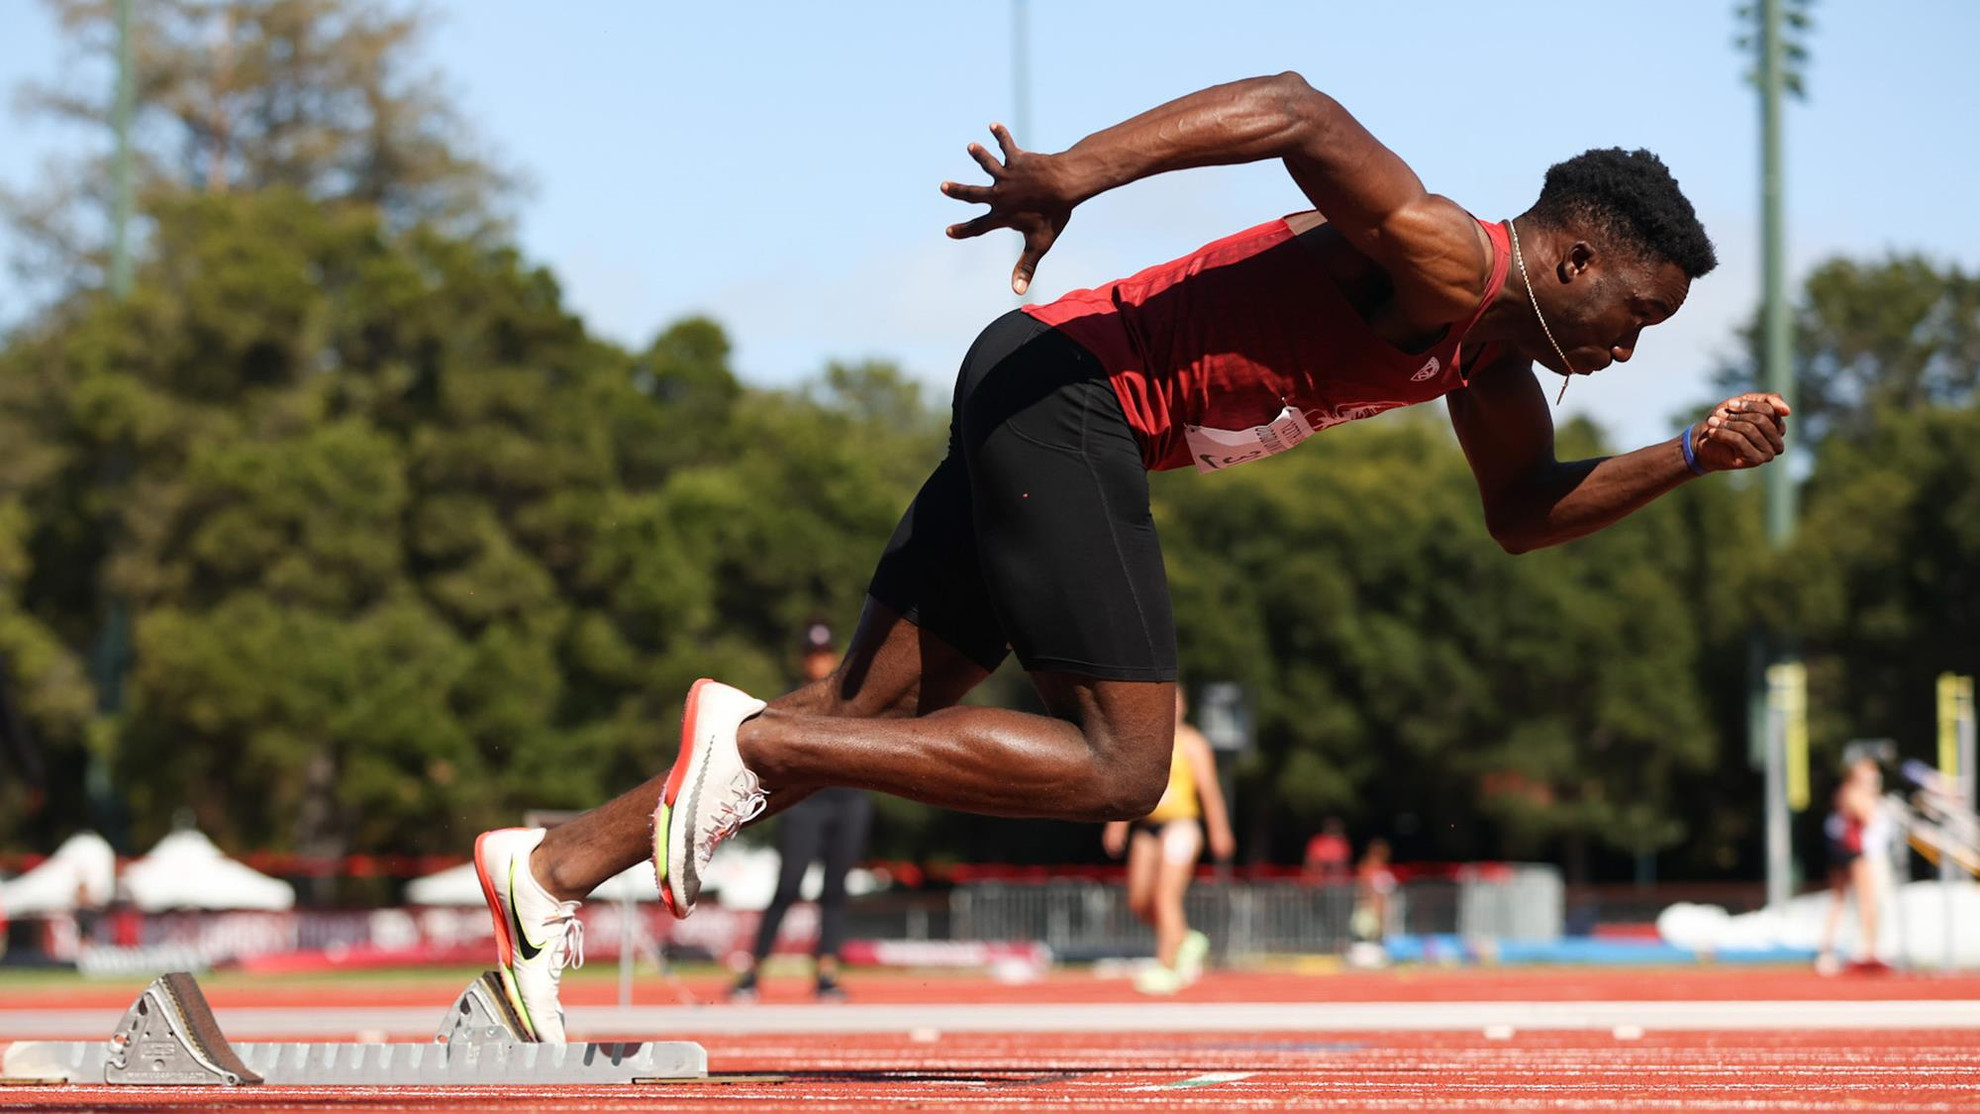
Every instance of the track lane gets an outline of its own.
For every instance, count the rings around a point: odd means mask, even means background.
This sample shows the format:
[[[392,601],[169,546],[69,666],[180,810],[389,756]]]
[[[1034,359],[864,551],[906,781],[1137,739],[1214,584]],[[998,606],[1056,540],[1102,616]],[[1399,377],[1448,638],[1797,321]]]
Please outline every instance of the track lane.
[[[0,1092],[0,1104],[12,1109],[356,1111],[482,1109],[525,1111],[694,1111],[738,1108],[754,1111],[922,1110],[1133,1111],[1192,1109],[1313,1110],[1614,1110],[1951,1111],[1980,1107],[1980,1047],[1963,1030],[1950,1032],[1661,1033],[1630,1041],[1589,1033],[1529,1033],[1494,1042],[1478,1035],[1364,1033],[1323,1040],[1296,1031],[1148,1039],[1118,1035],[946,1034],[931,1043],[871,1035],[828,1042],[760,1037],[712,1038],[710,1055],[728,1075],[720,1082],[616,1088],[523,1089],[273,1089],[13,1088]]]

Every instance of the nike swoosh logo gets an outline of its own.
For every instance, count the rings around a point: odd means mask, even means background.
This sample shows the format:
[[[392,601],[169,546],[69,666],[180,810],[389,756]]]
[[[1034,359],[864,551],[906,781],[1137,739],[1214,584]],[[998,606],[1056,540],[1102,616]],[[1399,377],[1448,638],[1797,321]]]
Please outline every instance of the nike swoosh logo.
[[[683,865],[684,869],[682,892],[692,897],[698,896],[699,882],[694,841],[696,819],[698,815],[698,803],[707,771],[707,764],[704,760],[699,768],[687,799],[687,813],[690,822]]]
[[[514,898],[515,884],[514,875],[515,863],[512,858],[509,881],[508,909],[512,934],[515,939],[516,947],[524,961],[532,961],[541,953],[542,949],[530,941],[523,929],[515,908]]]

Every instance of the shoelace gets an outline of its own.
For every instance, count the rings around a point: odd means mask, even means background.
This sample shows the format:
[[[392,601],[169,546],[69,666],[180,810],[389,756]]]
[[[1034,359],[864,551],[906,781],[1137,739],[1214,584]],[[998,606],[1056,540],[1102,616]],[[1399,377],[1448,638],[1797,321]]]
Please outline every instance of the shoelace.
[[[723,803],[717,811],[715,822],[706,839],[697,849],[701,863],[705,865],[717,844],[733,836],[741,826],[759,816],[767,806],[767,795],[760,787],[759,779],[752,771],[742,769],[730,787],[739,794],[735,800]]]
[[[560,954],[553,954],[551,968],[554,978],[560,978],[563,967],[580,968],[584,965],[583,939],[584,925],[577,915],[581,901],[567,901],[559,904],[558,912],[545,919],[549,925],[562,925],[562,934],[552,946]]]

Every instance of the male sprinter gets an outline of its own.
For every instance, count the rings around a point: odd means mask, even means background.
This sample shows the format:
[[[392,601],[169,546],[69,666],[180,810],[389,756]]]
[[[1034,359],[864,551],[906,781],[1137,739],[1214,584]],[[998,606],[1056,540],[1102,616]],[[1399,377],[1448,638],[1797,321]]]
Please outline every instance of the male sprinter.
[[[1119,282],[1006,314],[981,333],[961,365],[948,453],[912,503],[881,557],[859,627],[836,672],[769,705],[710,679],[687,695],[680,751],[671,772],[541,837],[508,837],[484,862],[496,917],[530,938],[555,935],[559,908],[650,852],[674,915],[692,912],[710,853],[743,823],[828,785],[881,791],[944,807],[1007,816],[1108,822],[1146,815],[1163,792],[1170,766],[1177,657],[1163,561],[1150,513],[1146,471],[1191,466],[1207,473],[1279,452],[1327,426],[1442,397],[1479,485],[1487,530],[1513,554],[1566,541],[1605,527],[1699,474],[1762,465],[1781,451],[1788,406],[1774,394],[1730,398],[1678,437],[1621,456],[1558,462],[1552,422],[1533,364],[1563,376],[1593,373],[1632,356],[1643,329],[1669,318],[1716,260],[1710,241],[1665,166],[1647,151],[1595,150],[1551,168],[1535,206],[1511,222],[1487,223],[1435,193],[1336,102],[1290,73],[1221,85],[1172,101],[1051,155],[1020,150],[1002,126],[991,127],[1003,158],[971,144],[988,185],[943,183],[944,194],[990,210],[947,231],[957,239],[1011,227],[1025,238],[1011,286],[1021,294],[1079,202],[1155,173],[1278,158],[1316,210],[1261,224]],[[1051,714],[958,704],[1013,649]],[[504,965],[533,1019],[554,1016],[556,949]]]

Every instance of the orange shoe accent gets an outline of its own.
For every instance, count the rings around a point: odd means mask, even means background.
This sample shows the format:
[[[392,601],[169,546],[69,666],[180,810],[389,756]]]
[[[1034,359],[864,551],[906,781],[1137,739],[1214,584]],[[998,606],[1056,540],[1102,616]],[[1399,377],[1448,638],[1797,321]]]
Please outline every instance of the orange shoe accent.
[[[514,961],[514,944],[508,929],[507,918],[503,915],[492,878],[484,858],[484,841],[494,832],[483,832],[476,840],[474,858],[477,876],[494,924],[494,935],[497,943],[499,961],[505,967],[512,966]]]
[[[679,919],[684,915],[675,902],[668,884],[669,873],[667,863],[671,814],[692,763],[699,696],[703,687],[713,682],[708,678],[700,678],[692,685],[686,699],[683,714],[679,749],[654,815],[654,864],[662,900],[669,913]]]

